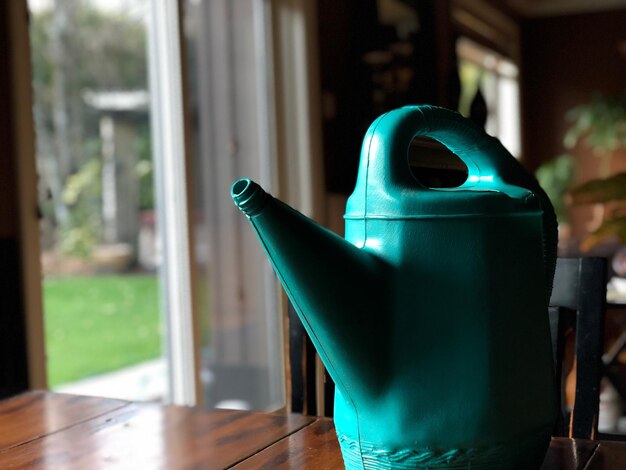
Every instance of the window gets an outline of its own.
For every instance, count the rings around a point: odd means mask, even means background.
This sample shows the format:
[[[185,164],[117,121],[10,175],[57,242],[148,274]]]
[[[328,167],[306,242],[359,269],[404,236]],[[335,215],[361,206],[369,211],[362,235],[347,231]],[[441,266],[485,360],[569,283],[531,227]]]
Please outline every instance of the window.
[[[105,298],[88,300],[92,285],[73,285],[59,297],[62,303],[73,297],[79,304],[72,327],[88,324],[96,330],[93,336],[80,335],[83,345],[64,356],[72,363],[112,356],[101,348],[107,336],[119,341],[128,328],[130,317],[119,314],[113,304],[135,294],[126,274],[150,273],[150,301],[142,300],[139,305],[150,308],[151,357],[138,356],[114,367],[91,369],[78,379],[150,359],[158,362],[159,394],[144,398],[220,407],[271,410],[285,405],[282,314],[285,307],[276,279],[254,235],[230,200],[230,184],[242,175],[254,178],[272,193],[318,219],[323,206],[321,172],[313,155],[320,150],[318,105],[310,72],[314,8],[307,2],[271,2],[267,0],[112,0],[31,0],[32,41],[41,203],[51,250],[60,253],[59,243],[77,242],[81,266],[106,261],[106,268],[119,282],[118,291],[108,292]],[[116,332],[107,333],[102,324],[93,326],[94,314],[121,319]],[[115,385],[116,393],[104,393],[100,382],[95,393],[138,400],[126,385]],[[74,221],[75,204],[84,220],[70,226],[73,238],[59,231],[64,219]],[[47,330],[59,335],[59,346],[66,348],[67,331],[53,326]],[[140,319],[135,335],[145,337],[147,319]],[[134,347],[126,343],[115,350],[128,357]],[[80,282],[100,280],[100,267]],[[49,348],[50,365],[58,359]]]
[[[161,263],[159,237],[155,222],[156,206],[153,185],[153,160],[151,155],[150,100],[148,83],[147,32],[148,3],[144,1],[60,0],[31,0],[29,4],[31,16],[30,27],[40,211],[48,379],[49,386],[56,390],[140,400],[164,399],[168,394],[162,344],[162,323],[158,269]]]
[[[484,47],[466,38],[460,38],[457,42],[457,52],[461,85],[461,96],[458,110],[465,116],[469,116],[472,102],[477,99],[484,98],[487,108],[487,118],[485,129],[489,134],[499,138],[503,144],[515,157],[519,158],[521,153],[521,143],[518,68],[513,62],[499,54]]]

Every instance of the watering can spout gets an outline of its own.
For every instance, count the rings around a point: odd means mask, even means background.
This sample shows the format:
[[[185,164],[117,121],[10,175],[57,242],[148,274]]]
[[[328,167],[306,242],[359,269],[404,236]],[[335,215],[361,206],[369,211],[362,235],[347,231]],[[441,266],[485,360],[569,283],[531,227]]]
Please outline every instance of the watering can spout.
[[[258,237],[280,281],[340,392],[344,383],[365,385],[371,372],[360,368],[372,370],[371,346],[380,335],[380,325],[374,319],[374,315],[380,315],[383,310],[384,285],[383,264],[376,256],[359,248],[266,193],[257,183],[248,179],[241,179],[232,184],[231,195],[235,204],[248,218]],[[372,292],[378,292],[380,301],[372,300]],[[382,353],[376,356],[378,361],[385,360]],[[370,335],[371,341],[364,341]]]
[[[252,217],[258,214],[264,207],[269,198],[267,193],[255,182],[247,178],[243,178],[236,181],[231,188],[231,195],[237,207],[248,217]]]

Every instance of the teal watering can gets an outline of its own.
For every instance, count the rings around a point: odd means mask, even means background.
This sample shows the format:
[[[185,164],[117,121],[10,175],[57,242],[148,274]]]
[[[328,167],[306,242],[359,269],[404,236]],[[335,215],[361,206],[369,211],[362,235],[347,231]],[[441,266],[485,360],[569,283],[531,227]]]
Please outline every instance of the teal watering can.
[[[334,421],[346,469],[488,469],[538,469],[546,451],[556,413],[553,370],[547,308],[556,261],[556,216],[546,194],[499,142],[455,112],[431,106],[409,106],[386,113],[373,122],[364,139],[356,188],[347,203],[345,241],[268,194],[248,178],[236,181],[231,190],[234,201],[248,218],[336,386]],[[466,182],[455,189],[430,189],[419,184],[411,174],[407,160],[409,144],[417,136],[426,136],[441,142],[464,161],[469,173]]]

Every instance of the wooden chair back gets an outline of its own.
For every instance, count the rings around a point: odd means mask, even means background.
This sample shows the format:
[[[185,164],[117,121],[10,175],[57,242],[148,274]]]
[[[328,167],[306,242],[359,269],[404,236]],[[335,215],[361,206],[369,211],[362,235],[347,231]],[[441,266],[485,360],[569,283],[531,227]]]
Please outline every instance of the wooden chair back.
[[[585,257],[581,258],[558,258],[549,311],[552,339],[554,365],[558,394],[557,399],[560,413],[554,429],[554,435],[590,439],[595,439],[597,434],[600,386],[603,369],[602,357],[603,351],[604,318],[606,309],[607,261],[603,258]],[[569,371],[563,368],[564,352],[568,331],[575,331],[575,370],[576,380],[574,404],[571,410],[566,409],[564,395],[566,375]]]

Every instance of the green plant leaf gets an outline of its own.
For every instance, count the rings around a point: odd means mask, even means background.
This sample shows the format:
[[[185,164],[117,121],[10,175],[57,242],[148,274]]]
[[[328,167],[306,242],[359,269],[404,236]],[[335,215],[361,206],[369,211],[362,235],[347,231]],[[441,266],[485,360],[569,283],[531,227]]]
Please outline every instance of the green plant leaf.
[[[626,140],[626,92],[617,95],[606,97],[596,93],[589,102],[575,107],[566,114],[566,118],[571,124],[564,136],[563,143],[566,148],[573,148],[581,140],[598,153],[611,152],[625,144]]]
[[[626,217],[618,217],[606,221],[595,231],[588,236],[581,244],[581,248],[583,251],[587,251],[596,246],[601,242],[611,237],[615,237],[622,243],[626,242]]]
[[[573,189],[570,193],[572,200],[572,204],[577,205],[599,203],[603,203],[616,200],[626,200],[626,173],[620,173],[605,179],[601,179],[590,181]]]
[[[616,217],[626,217],[626,201],[621,201],[612,209],[611,213],[611,217],[615,218]]]
[[[536,172],[537,179],[540,185],[546,192],[554,207],[558,219],[560,223],[567,222],[569,219],[564,197],[566,195],[574,176],[574,164],[572,158],[569,154],[562,154],[539,167]]]

